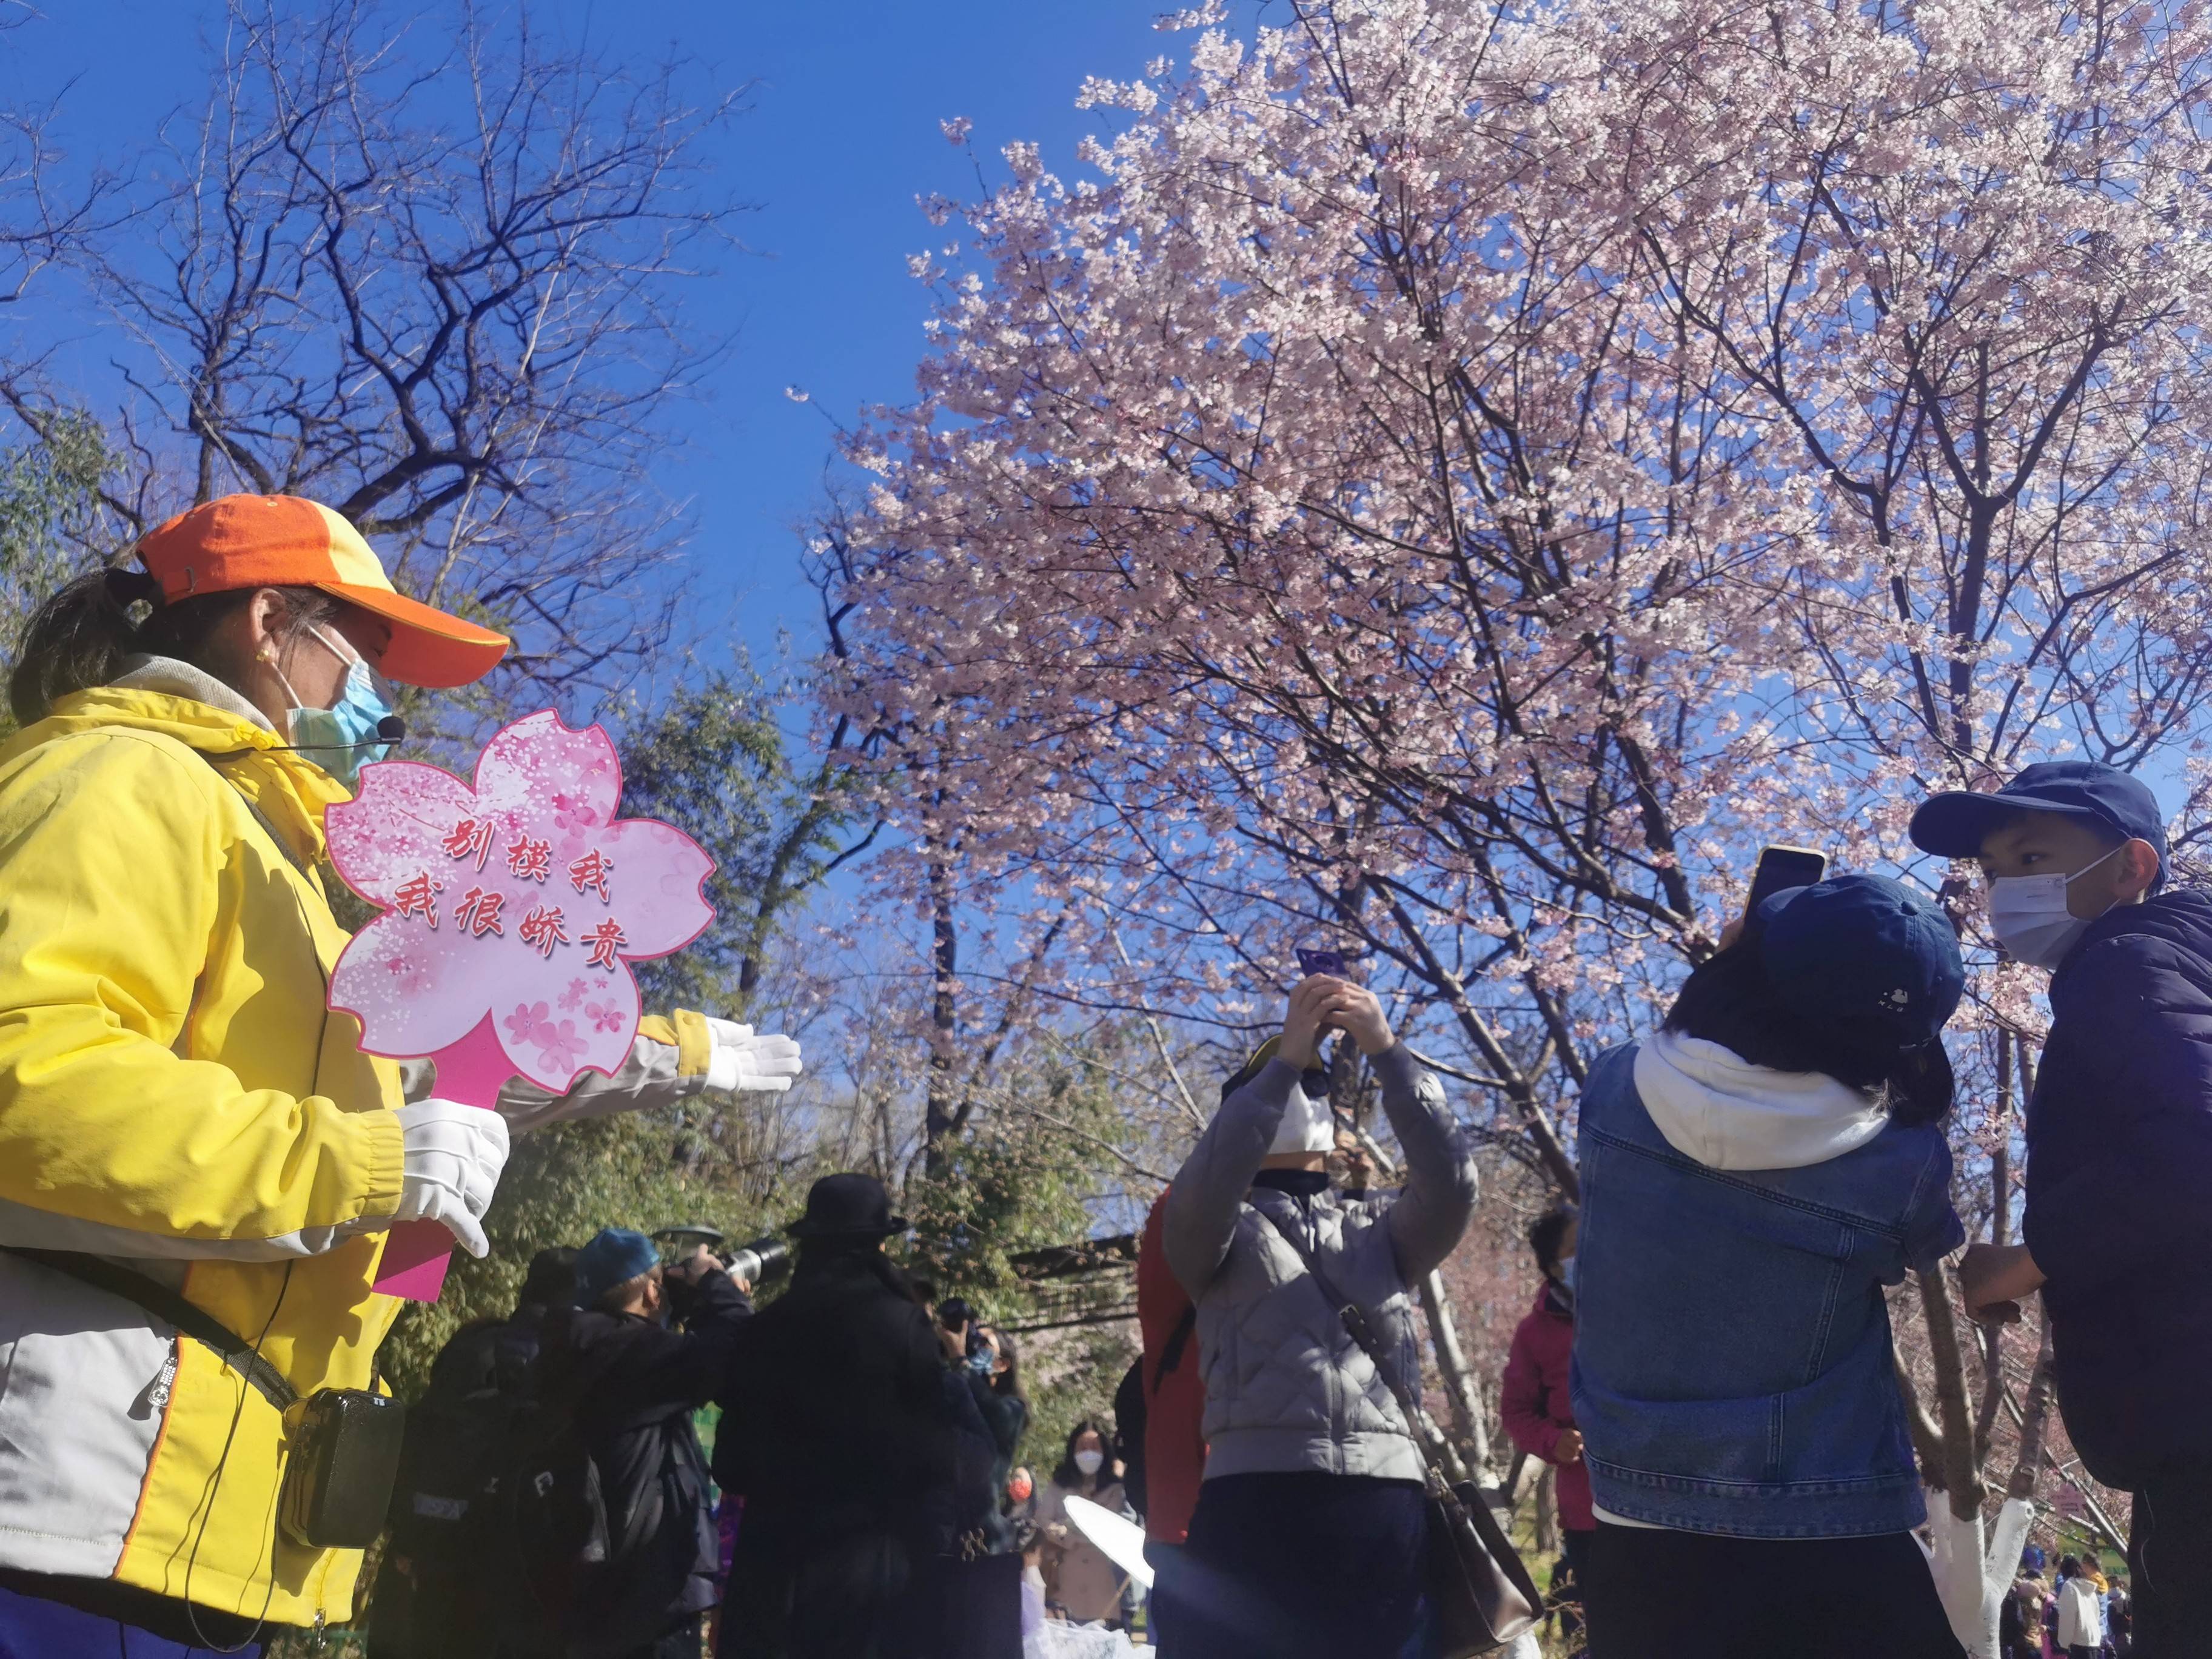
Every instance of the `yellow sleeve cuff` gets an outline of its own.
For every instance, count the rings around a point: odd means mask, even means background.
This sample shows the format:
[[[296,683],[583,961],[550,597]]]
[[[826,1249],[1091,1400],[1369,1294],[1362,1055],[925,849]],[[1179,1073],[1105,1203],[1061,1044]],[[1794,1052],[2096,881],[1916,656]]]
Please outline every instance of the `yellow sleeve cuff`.
[[[353,1115],[352,1121],[360,1124],[368,1139],[367,1169],[369,1186],[358,1213],[362,1218],[392,1216],[399,1209],[404,1184],[404,1132],[395,1112],[387,1109]]]
[[[705,1016],[695,1011],[678,1009],[672,1015],[672,1036],[659,1040],[671,1041],[678,1050],[678,1075],[686,1078],[704,1076],[709,1071],[714,1046],[712,1034]],[[647,1026],[656,1023],[666,1028],[672,1021],[650,1018],[641,1024],[641,1031],[645,1033]]]

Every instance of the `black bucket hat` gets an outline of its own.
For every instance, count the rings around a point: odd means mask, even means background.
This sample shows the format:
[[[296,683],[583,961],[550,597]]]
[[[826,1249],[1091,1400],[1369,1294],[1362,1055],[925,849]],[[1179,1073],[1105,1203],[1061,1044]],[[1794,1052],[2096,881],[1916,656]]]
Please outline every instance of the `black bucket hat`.
[[[889,1194],[882,1181],[864,1173],[850,1172],[824,1176],[811,1184],[804,1216],[786,1229],[797,1238],[880,1238],[907,1231],[908,1218],[892,1214]]]

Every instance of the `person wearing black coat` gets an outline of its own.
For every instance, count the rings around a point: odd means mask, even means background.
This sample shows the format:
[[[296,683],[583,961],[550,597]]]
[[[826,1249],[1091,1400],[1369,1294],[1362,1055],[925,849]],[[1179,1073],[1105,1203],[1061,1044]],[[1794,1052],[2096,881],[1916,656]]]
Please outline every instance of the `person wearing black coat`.
[[[475,1510],[489,1476],[493,1476],[512,1425],[536,1398],[533,1368],[550,1310],[574,1304],[577,1250],[556,1246],[538,1252],[530,1265],[516,1309],[505,1321],[487,1317],[461,1328],[434,1358],[426,1395],[409,1410],[400,1475],[394,1486],[387,1540],[370,1603],[369,1659],[480,1659],[495,1650],[505,1608]]]
[[[2163,817],[2148,787],[2125,773],[2095,762],[2031,765],[1994,793],[1938,795],[1918,809],[1911,835],[1925,851],[1978,860],[1989,884],[1991,931],[2015,961],[2051,969],[2051,1022],[2025,1120],[2027,1159],[2021,1245],[1976,1244],[1960,1269],[1970,1313],[2017,1319],[2017,1300],[2040,1289],[2053,1345],[2053,1379],[2069,1437],[2091,1475],[2135,1495],[2130,1552],[2138,1645],[2150,1654],[2201,1651],[2212,1610],[2212,1413],[2205,1408],[2205,1380],[2212,1372],[2212,894],[2163,889],[2169,872]]]
[[[1011,1338],[994,1328],[981,1328],[976,1352],[968,1356],[961,1370],[994,1450],[988,1476],[989,1504],[986,1523],[989,1547],[994,1553],[1004,1553],[1014,1547],[1015,1528],[1006,1511],[1007,1487],[1030,1419],[1029,1406],[1020,1384],[1018,1353]]]
[[[744,1509],[721,1626],[720,1659],[922,1659],[939,1650],[930,1601],[931,1574],[965,1528],[981,1521],[978,1493],[967,1492],[963,1469],[989,1467],[989,1444],[966,1387],[949,1371],[939,1334],[902,1272],[882,1253],[883,1240],[905,1229],[880,1182],[851,1173],[816,1182],[803,1219],[790,1229],[801,1248],[789,1287],[744,1328],[723,1384],[714,1474],[725,1490],[743,1495]],[[965,1433],[955,1429],[955,1410],[964,1403]]]
[[[715,1603],[720,1544],[710,1507],[707,1465],[691,1420],[726,1375],[737,1340],[753,1315],[746,1291],[702,1246],[688,1261],[664,1271],[651,1240],[629,1230],[605,1229],[578,1255],[578,1307],[555,1310],[547,1320],[536,1378],[545,1408],[568,1412],[598,1470],[607,1516],[609,1570],[600,1577],[607,1594],[586,1603],[571,1638],[571,1651],[641,1659],[697,1659],[704,1615]]]

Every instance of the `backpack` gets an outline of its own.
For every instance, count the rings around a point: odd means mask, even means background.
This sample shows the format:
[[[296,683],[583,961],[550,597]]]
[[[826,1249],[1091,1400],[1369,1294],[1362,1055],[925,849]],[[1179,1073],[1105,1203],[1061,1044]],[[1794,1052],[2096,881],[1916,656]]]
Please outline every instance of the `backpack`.
[[[392,1510],[395,1547],[408,1553],[448,1558],[466,1531],[471,1510],[491,1485],[514,1425],[531,1407],[528,1364],[536,1345],[501,1322],[483,1322],[458,1332],[437,1357],[425,1395],[410,1410],[399,1479],[395,1484]]]
[[[1115,1455],[1124,1466],[1123,1484],[1129,1504],[1140,1516],[1149,1513],[1146,1466],[1146,1434],[1149,1413],[1149,1397],[1143,1381],[1142,1355],[1129,1367],[1116,1389],[1113,1402],[1115,1431]],[[1156,1394],[1162,1380],[1178,1365],[1195,1327],[1196,1308],[1187,1306],[1162,1350],[1152,1391]]]
[[[534,1413],[528,1370],[537,1346],[531,1332],[513,1323],[486,1321],[466,1327],[438,1354],[424,1397],[410,1410],[404,1447],[390,1509],[392,1532],[373,1600],[374,1650],[433,1659],[433,1656],[481,1653],[495,1637],[500,1618],[488,1588],[495,1582],[496,1516],[493,1512],[506,1456],[518,1427]]]
[[[514,1613],[541,1638],[557,1640],[611,1560],[608,1512],[600,1472],[570,1410],[559,1404],[539,1403],[518,1426],[494,1486],[487,1518]]]

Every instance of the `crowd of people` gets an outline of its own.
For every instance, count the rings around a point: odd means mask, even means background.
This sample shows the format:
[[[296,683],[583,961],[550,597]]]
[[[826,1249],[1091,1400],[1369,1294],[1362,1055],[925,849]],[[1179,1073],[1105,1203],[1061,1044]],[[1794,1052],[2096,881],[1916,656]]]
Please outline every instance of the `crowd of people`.
[[[465,1654],[682,1659],[1014,1659],[1053,1620],[1144,1634],[1185,1659],[1471,1653],[1466,1590],[1503,1638],[1542,1609],[1423,1409],[1418,1287],[1460,1243],[1478,1201],[1474,1157],[1437,1079],[1339,963],[1306,975],[1146,1219],[1137,1261],[1141,1352],[1107,1421],[1079,1422],[1042,1481],[1021,1461],[1030,1414],[1013,1339],[910,1279],[884,1247],[907,1230],[879,1180],[848,1172],[812,1186],[789,1283],[765,1302],[703,1247],[676,1258],[623,1228],[538,1254],[512,1316],[466,1328],[441,1353],[403,1436],[375,1358],[399,1305],[374,1288],[383,1241],[398,1222],[432,1221],[477,1255],[513,1130],[725,1088],[787,1088],[797,1046],[688,1011],[644,1020],[623,1073],[481,1109],[441,1097],[434,1070],[367,1054],[325,1000],[345,939],[320,877],[324,813],[402,733],[389,682],[456,688],[490,671],[507,641],[401,596],[346,520],[301,499],[234,495],[183,514],[140,541],[139,562],[70,581],[32,618],[9,686],[19,730],[0,749],[0,1659],[250,1652],[275,1625],[321,1629],[351,1616],[364,1548],[386,1530],[372,1641],[397,1659]],[[1578,1099],[1579,1201],[1530,1230],[1538,1285],[1502,1379],[1501,1417],[1517,1445],[1554,1468],[1565,1551],[1553,1588],[1592,1659],[1951,1659],[1963,1651],[1920,1541],[1926,1502],[1897,1378],[1886,1289],[1966,1246],[1947,1133],[1958,1090],[1942,1040],[1966,982],[1954,920],[1917,890],[1848,872],[1765,895],[1690,972],[1658,1028],[1595,1060]],[[2172,886],[2160,812],[2140,781],[2095,763],[2057,763],[1919,805],[1910,834],[1925,853],[1980,865],[1996,939],[2014,961],[2049,970],[2052,1024],[2027,1113],[2023,1243],[1967,1246],[1958,1271],[1971,1315],[2003,1320],[2042,1295],[2066,1431],[2091,1474],[2134,1496],[2126,1574],[2069,1555],[2046,1588],[2033,1553],[2002,1609],[2008,1655],[2212,1652],[2207,1514],[2212,1135],[2212,896]],[[1335,1085],[1355,1073],[1370,1083],[1403,1163],[1387,1189]],[[1141,1571],[1097,1516],[1142,1519]],[[711,1455],[695,1424],[719,1405]]]

